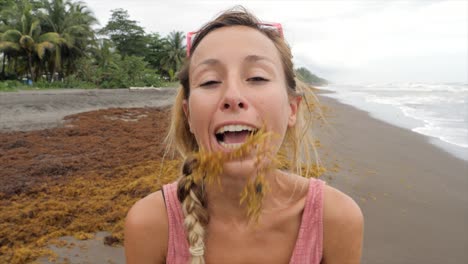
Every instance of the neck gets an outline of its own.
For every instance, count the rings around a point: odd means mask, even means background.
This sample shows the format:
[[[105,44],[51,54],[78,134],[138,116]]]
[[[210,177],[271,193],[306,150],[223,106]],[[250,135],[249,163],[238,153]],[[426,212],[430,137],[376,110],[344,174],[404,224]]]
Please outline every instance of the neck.
[[[248,226],[249,220],[246,213],[247,209],[245,204],[240,205],[240,197],[241,193],[248,182],[249,177],[239,177],[239,175],[222,175],[220,178],[221,185],[218,185],[216,182],[206,187],[207,193],[208,212],[211,218],[221,219],[226,223],[234,223]],[[265,209],[282,206],[279,201],[284,193],[285,178],[283,173],[279,171],[271,171],[265,178],[270,189],[266,194],[263,200],[263,208]]]

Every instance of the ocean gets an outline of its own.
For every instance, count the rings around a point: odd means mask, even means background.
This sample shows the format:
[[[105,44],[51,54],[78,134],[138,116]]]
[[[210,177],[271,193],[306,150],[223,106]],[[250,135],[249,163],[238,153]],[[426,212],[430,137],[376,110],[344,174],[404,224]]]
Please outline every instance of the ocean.
[[[417,133],[430,137],[430,142],[457,157],[468,161],[468,83],[420,83],[413,82],[409,83],[380,83],[352,85],[340,84],[332,84],[321,88],[336,92],[323,95],[334,98],[341,102],[366,111],[372,116],[376,118],[397,126],[405,128]]]

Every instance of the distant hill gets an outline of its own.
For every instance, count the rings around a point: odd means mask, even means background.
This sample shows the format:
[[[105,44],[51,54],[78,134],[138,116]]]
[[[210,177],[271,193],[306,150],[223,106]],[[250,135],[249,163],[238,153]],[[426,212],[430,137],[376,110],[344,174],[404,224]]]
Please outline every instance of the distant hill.
[[[300,80],[304,82],[312,85],[319,86],[327,85],[328,83],[329,82],[325,79],[321,78],[310,72],[307,68],[303,67],[300,67],[295,70],[296,71],[296,75]]]

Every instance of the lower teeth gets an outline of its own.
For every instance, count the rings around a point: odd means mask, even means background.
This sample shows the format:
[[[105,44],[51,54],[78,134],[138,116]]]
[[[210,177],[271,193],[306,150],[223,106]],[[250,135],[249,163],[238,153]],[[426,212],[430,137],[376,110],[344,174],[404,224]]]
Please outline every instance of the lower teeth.
[[[233,143],[227,144],[229,143],[220,142],[221,145],[226,148],[231,149],[236,149],[242,146],[243,143]]]

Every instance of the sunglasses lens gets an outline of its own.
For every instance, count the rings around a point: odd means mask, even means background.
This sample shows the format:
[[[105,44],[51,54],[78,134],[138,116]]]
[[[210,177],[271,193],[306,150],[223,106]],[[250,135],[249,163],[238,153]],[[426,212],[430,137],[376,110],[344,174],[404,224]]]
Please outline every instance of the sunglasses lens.
[[[281,24],[277,23],[262,23],[258,25],[261,29],[271,31],[275,31],[279,36],[283,37],[282,27]]]

